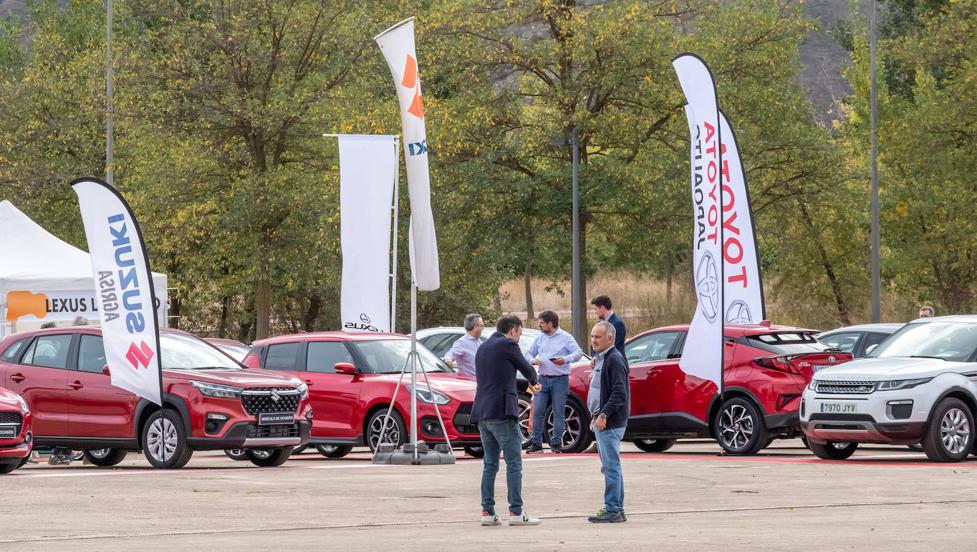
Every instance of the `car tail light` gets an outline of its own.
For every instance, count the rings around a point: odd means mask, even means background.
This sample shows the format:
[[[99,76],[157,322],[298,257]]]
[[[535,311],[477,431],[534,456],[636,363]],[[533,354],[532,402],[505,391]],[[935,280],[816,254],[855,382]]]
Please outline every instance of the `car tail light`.
[[[791,365],[787,356],[773,356],[769,357],[759,357],[754,359],[754,363],[762,367],[788,373],[798,373],[796,369]]]

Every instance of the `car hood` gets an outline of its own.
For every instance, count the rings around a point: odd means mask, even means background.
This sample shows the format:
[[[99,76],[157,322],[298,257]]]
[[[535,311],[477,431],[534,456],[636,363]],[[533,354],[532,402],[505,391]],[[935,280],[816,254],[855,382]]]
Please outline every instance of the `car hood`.
[[[427,373],[431,388],[459,401],[473,401],[476,387],[474,379],[455,373]],[[372,381],[386,381],[395,385],[400,376],[399,374],[377,374],[369,376]],[[427,386],[423,375],[418,372],[417,379],[418,387],[423,388]],[[405,374],[404,379],[404,385],[409,384],[409,375]]]
[[[841,365],[820,370],[815,375],[815,379],[821,380],[830,379],[842,381],[875,381],[932,377],[944,373],[951,372],[960,373],[977,371],[977,366],[973,363],[946,361],[938,359],[920,358],[868,358],[858,359]]]
[[[0,410],[7,411],[14,410],[20,413],[21,409],[21,404],[18,395],[4,388],[0,388]]]
[[[185,381],[197,381],[243,387],[291,387],[298,386],[300,382],[297,378],[290,376],[269,371],[253,369],[243,369],[239,370],[233,369],[219,370],[221,369],[188,370],[166,369],[163,374],[168,378]]]

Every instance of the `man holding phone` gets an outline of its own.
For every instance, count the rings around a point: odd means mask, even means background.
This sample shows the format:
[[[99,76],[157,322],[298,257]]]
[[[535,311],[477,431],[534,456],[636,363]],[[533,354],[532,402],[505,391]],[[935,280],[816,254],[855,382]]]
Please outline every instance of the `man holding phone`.
[[[559,319],[557,314],[549,309],[538,314],[538,323],[541,333],[526,353],[526,358],[538,368],[542,389],[533,397],[532,410],[533,434],[527,450],[528,454],[543,452],[542,442],[545,427],[546,409],[552,405],[553,417],[553,430],[550,436],[550,449],[554,452],[561,452],[562,438],[565,428],[565,406],[569,389],[569,377],[571,365],[582,357],[583,353],[579,346],[570,334],[559,328]]]

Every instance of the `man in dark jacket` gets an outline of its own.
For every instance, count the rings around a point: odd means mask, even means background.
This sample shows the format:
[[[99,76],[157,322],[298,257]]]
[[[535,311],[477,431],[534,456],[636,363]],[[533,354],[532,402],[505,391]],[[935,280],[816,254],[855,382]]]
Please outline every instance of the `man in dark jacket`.
[[[630,389],[628,364],[615,346],[615,328],[609,321],[599,321],[591,331],[591,343],[595,353],[596,363],[588,395],[588,408],[591,412],[592,424],[605,481],[605,507],[587,519],[594,523],[619,523],[627,520],[623,510],[624,487],[620,456],[620,448],[630,413]]]
[[[612,303],[610,297],[606,295],[600,295],[591,300],[591,304],[593,305],[595,314],[600,321],[606,321],[612,324],[615,330],[615,336],[614,345],[626,360],[626,355],[624,346],[626,339],[626,327],[623,321],[612,309]]]
[[[475,358],[477,388],[470,421],[478,424],[484,453],[481,487],[482,513],[481,522],[483,526],[501,525],[501,522],[495,512],[494,490],[495,480],[499,467],[499,456],[502,451],[507,467],[508,500],[510,513],[509,525],[538,525],[541,520],[529,517],[523,509],[521,490],[522,469],[521,460],[522,435],[518,423],[518,409],[516,379],[516,370],[520,371],[528,381],[531,392],[539,390],[536,372],[524,357],[518,345],[522,332],[522,322],[517,316],[503,316],[496,322],[497,331],[478,348]]]

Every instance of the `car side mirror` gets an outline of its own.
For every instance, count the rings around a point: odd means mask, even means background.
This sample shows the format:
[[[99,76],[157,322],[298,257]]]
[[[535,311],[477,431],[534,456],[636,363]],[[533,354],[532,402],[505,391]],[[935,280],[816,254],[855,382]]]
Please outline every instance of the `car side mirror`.
[[[349,375],[354,375],[357,373],[355,365],[351,363],[345,362],[335,363],[334,368],[337,373]]]
[[[107,376],[110,376],[110,369],[108,365],[106,363],[102,368],[102,373]]]

